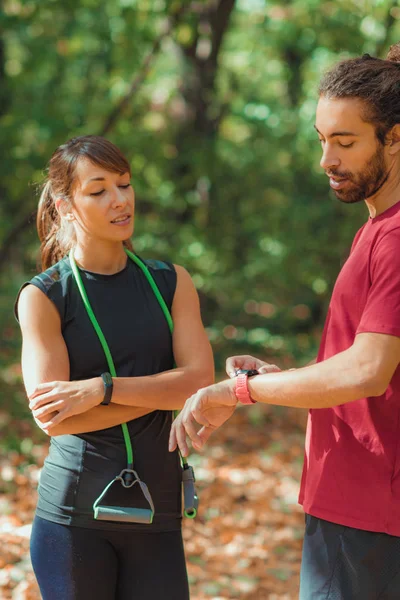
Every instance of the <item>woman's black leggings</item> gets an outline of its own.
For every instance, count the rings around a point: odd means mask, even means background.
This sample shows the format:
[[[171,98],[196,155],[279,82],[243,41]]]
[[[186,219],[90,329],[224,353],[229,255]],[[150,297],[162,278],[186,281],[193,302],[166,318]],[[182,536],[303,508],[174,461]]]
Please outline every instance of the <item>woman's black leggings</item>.
[[[33,568],[44,600],[189,600],[189,591],[181,531],[163,532],[120,532],[66,526],[35,517],[31,537],[31,556]]]

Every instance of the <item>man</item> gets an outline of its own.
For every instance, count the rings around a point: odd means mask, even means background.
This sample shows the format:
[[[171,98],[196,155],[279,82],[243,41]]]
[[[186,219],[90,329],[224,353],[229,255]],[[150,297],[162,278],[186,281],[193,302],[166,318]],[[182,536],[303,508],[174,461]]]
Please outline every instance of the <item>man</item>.
[[[231,416],[239,400],[244,403],[257,402],[310,409],[306,440],[305,460],[299,500],[306,514],[300,589],[300,600],[400,600],[400,367],[400,169],[400,62],[400,44],[391,48],[387,61],[366,56],[340,63],[322,79],[315,125],[322,147],[321,165],[337,198],[344,203],[365,202],[369,212],[368,220],[355,237],[349,257],[338,277],[333,292],[316,364],[284,372],[250,356],[231,357],[226,363],[230,379],[200,390],[190,398],[172,428],[170,442],[171,450],[178,444],[183,454],[187,454],[186,434],[195,448],[201,448],[213,431]],[[257,370],[262,374],[242,373],[235,377],[237,369]],[[203,426],[197,433],[194,421]]]

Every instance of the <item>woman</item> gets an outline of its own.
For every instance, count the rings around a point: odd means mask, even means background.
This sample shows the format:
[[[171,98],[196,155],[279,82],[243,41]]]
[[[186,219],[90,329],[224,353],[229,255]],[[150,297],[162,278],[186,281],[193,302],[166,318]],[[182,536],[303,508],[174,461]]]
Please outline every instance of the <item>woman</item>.
[[[186,600],[189,596],[181,532],[181,493],[182,471],[178,454],[168,454],[168,440],[173,410],[180,409],[190,395],[213,380],[213,356],[201,320],[197,294],[187,271],[168,262],[148,261],[140,266],[127,255],[134,224],[134,197],[129,164],[117,147],[101,137],[83,136],[72,139],[58,148],[50,160],[48,176],[39,203],[38,222],[43,272],[22,287],[16,306],[23,337],[22,366],[25,386],[35,421],[51,438],[50,450],[41,474],[38,503],[31,536],[32,565],[44,600],[155,600],[159,599]],[[111,364],[88,313],[93,311],[110,352]],[[152,499],[135,483],[136,477],[147,485]],[[165,313],[170,311],[173,322],[172,337]],[[126,473],[128,445],[134,453]],[[122,507],[123,517],[115,516],[114,506]],[[150,277],[161,294],[160,300],[149,282]],[[117,477],[116,481],[99,501],[104,489]],[[117,377],[109,377],[114,364]],[[85,306],[84,293],[91,307]]]

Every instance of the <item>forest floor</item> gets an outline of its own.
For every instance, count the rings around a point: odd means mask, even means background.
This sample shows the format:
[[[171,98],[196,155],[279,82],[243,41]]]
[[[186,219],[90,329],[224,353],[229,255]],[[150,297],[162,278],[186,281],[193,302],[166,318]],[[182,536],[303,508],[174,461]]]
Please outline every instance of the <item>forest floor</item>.
[[[240,407],[227,424],[214,434],[203,454],[192,454],[190,462],[194,465],[201,504],[198,517],[194,520],[184,520],[184,536],[192,600],[297,600],[304,518],[302,510],[297,501],[302,466],[306,412],[257,405],[253,407]],[[0,600],[41,600],[32,571],[29,556],[29,538],[36,499],[36,486],[47,449],[47,443],[41,443],[29,448],[29,460],[23,452],[14,451],[0,458]],[[15,426],[21,428],[21,436],[26,437],[30,425],[24,422]]]

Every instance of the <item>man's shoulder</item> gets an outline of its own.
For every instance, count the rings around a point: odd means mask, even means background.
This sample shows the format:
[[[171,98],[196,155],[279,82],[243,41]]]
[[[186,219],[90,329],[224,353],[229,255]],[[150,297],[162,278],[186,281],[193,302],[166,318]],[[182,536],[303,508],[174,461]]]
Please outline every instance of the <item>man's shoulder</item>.
[[[375,245],[383,245],[388,244],[400,247],[400,213],[398,218],[393,218],[382,224],[382,225],[377,232],[375,241]]]
[[[374,225],[379,232],[383,235],[391,231],[398,233],[398,231],[396,232],[400,227],[400,201],[379,215],[375,221]]]

